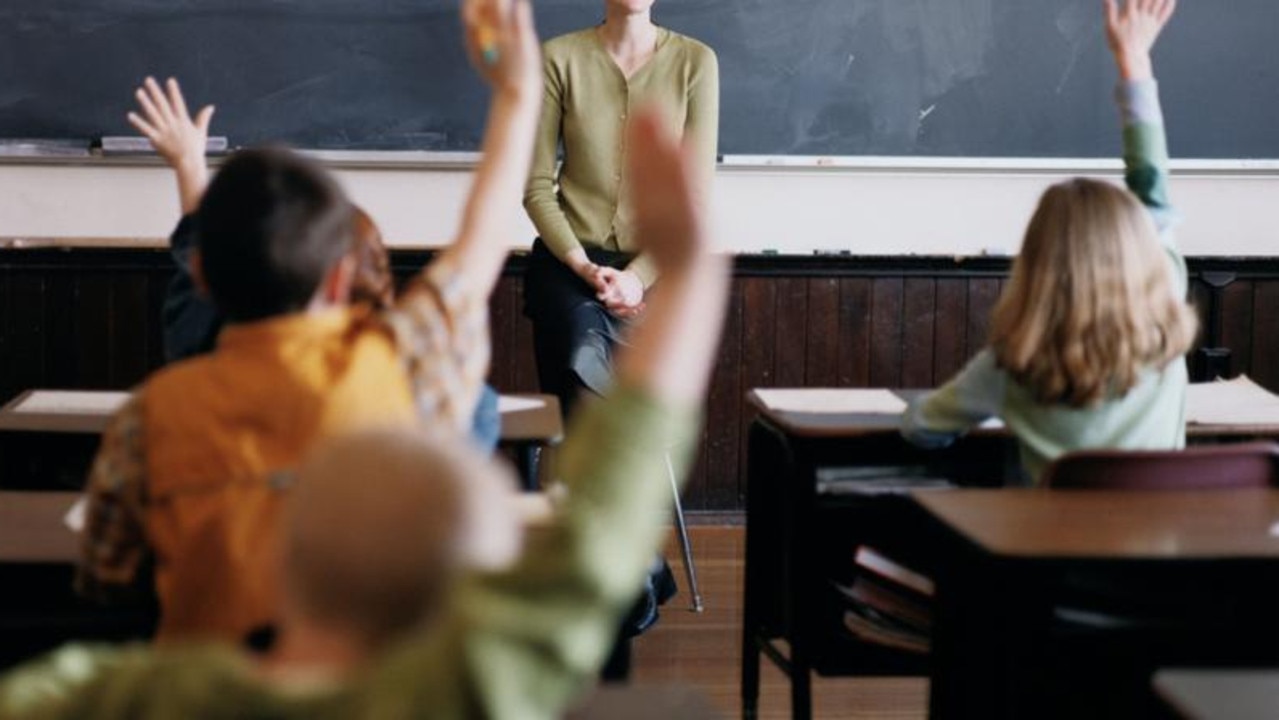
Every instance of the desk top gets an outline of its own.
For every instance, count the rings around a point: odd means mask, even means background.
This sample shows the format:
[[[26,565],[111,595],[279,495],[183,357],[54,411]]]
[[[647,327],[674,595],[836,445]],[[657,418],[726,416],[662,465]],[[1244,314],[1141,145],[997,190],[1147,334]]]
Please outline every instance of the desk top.
[[[78,536],[66,525],[64,518],[81,495],[73,492],[0,492],[0,563],[75,563],[79,558]]]
[[[1156,674],[1154,683],[1157,694],[1182,717],[1188,720],[1272,720],[1279,716],[1279,670],[1179,670],[1175,671],[1161,671]]]
[[[535,443],[553,445],[559,444],[563,438],[562,414],[558,398],[552,395],[502,395],[499,399],[499,410],[501,421],[500,439],[504,443]]]
[[[31,563],[77,563],[80,557],[79,536],[66,524],[66,516],[76,502],[83,496],[79,493],[42,491],[31,492],[0,491],[0,563],[26,564]],[[528,525],[534,527],[545,525],[554,518],[554,508],[546,493],[521,493],[517,498],[517,510]]]
[[[958,490],[914,494],[914,499],[936,519],[991,554],[1022,558],[1077,558],[1131,560],[1216,559],[1226,558],[1279,560],[1279,539],[1272,530],[1279,521],[1279,490],[1160,491],[997,489],[993,490]]]
[[[749,391],[747,399],[762,415],[789,435],[806,438],[840,438],[899,431],[900,413],[908,403],[928,391],[919,389],[869,389],[833,388],[761,389]],[[1187,391],[1187,422],[1186,433],[1188,437],[1239,437],[1244,438],[1279,437],[1279,398],[1242,376],[1232,381],[1192,384]],[[971,435],[1008,435],[1008,430],[995,420],[972,430]]]
[[[0,408],[0,431],[89,434],[98,434],[104,431],[111,417],[129,399],[129,393],[116,391],[27,390]],[[499,411],[501,418],[501,441],[508,443],[529,443],[558,444],[564,435],[558,398],[548,395],[504,395],[499,398]]]

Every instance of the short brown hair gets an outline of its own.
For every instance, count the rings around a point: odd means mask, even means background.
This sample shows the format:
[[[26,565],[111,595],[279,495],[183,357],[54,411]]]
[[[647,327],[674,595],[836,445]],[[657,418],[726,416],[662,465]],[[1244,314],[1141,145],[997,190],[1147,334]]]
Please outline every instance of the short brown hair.
[[[284,579],[290,596],[313,620],[357,632],[371,647],[378,648],[432,619],[445,604],[459,571],[500,569],[517,557],[524,534],[511,473],[445,430],[414,427],[365,431],[332,438],[317,446],[300,469],[292,494],[284,540]]]
[[[1102,181],[1075,179],[1047,189],[1030,223],[1009,284],[993,312],[991,342],[998,364],[1032,392],[1039,402],[1085,407],[1112,396],[1122,396],[1136,384],[1140,372],[1150,367],[1161,369],[1187,352],[1197,331],[1197,317],[1174,285],[1169,260],[1159,241],[1149,213],[1131,193]]]
[[[226,163],[210,185],[197,213],[198,238],[202,270],[213,301],[230,322],[247,322],[304,310],[329,271],[348,251],[352,229],[352,209],[344,193],[327,172],[313,162],[287,150],[267,148],[239,152]]]

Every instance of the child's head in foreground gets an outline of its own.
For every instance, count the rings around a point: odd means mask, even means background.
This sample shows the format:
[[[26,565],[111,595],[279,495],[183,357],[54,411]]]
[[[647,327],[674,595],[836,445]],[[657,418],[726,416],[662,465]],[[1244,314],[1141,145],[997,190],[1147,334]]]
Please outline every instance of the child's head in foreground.
[[[1189,350],[1197,328],[1196,316],[1175,287],[1172,270],[1149,213],[1131,193],[1102,181],[1075,179],[1048,188],[1031,220],[1008,286],[995,309],[992,320],[991,342],[999,365],[1030,390],[1039,402],[1084,407],[1124,394],[1134,386],[1145,369],[1161,370]]]
[[[300,468],[286,523],[282,575],[286,585],[282,622],[287,633],[302,624],[338,632],[373,651],[434,619],[445,605],[459,572],[503,569],[514,561],[523,544],[523,524],[516,502],[515,483],[507,470],[446,433],[411,429],[370,431],[332,439],[320,445]]]

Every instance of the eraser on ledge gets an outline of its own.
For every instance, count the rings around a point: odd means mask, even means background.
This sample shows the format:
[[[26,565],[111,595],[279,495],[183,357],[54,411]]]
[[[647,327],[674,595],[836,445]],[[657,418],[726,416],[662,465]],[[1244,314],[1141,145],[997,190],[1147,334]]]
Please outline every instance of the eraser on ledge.
[[[127,155],[154,154],[154,150],[149,140],[141,136],[103,136],[96,145],[104,155]],[[224,136],[214,136],[207,139],[206,152],[210,154],[216,154],[228,152],[229,147],[228,139]]]

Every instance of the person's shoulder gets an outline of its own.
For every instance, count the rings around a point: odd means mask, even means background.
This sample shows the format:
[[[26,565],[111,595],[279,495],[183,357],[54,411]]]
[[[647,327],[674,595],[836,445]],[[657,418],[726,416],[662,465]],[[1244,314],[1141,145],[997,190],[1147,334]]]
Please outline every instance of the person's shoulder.
[[[543,54],[546,61],[556,63],[566,62],[569,58],[582,53],[594,40],[595,28],[592,27],[560,35],[543,42]]]
[[[668,30],[669,36],[668,42],[679,52],[687,58],[693,64],[705,64],[717,62],[717,57],[715,52],[709,45],[690,36]]]

